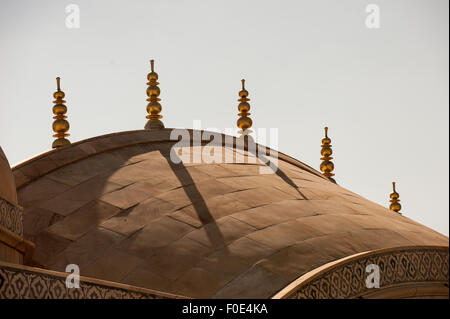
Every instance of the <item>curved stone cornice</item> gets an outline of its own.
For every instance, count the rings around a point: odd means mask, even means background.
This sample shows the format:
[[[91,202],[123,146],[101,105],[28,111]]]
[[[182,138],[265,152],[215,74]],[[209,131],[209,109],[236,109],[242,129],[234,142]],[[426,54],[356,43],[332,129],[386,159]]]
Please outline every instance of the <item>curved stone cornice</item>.
[[[409,286],[414,287],[438,284],[447,289],[448,296],[449,268],[449,248],[436,246],[418,246],[414,247],[400,247],[360,253],[331,262],[305,274],[297,279],[273,296],[274,299],[330,299],[357,298],[372,294],[379,290]],[[366,268],[370,263],[380,266],[380,288],[367,288],[365,282],[368,275]]]

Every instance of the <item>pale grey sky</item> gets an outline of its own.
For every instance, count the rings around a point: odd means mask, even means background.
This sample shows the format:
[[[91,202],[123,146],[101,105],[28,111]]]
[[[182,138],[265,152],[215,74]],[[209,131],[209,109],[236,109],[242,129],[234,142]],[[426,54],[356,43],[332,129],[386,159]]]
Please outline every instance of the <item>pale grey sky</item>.
[[[165,127],[192,127],[194,120],[202,120],[202,128],[215,127],[220,129],[235,127],[240,79],[246,78],[254,127],[279,128],[279,150],[317,168],[320,162],[320,144],[326,124],[333,144],[336,179],[340,185],[387,207],[392,181],[396,181],[404,215],[447,235],[449,231],[449,90],[448,0],[380,0],[236,1],[124,1],[45,1],[1,0],[0,7],[0,143],[11,165],[50,149],[52,141],[52,94],[55,90],[55,76],[62,76],[61,87],[66,93],[71,142],[107,133],[144,128],[146,120],[146,75],[149,71],[149,59],[154,58],[159,76]],[[368,29],[365,24],[367,4],[379,5],[381,29]],[[80,7],[80,29],[67,29],[65,7],[71,3]]]

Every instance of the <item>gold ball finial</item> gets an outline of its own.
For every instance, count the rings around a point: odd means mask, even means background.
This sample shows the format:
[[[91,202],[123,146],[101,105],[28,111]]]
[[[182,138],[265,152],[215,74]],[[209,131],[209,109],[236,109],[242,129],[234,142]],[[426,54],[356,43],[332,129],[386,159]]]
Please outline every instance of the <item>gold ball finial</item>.
[[[394,182],[392,182],[393,187],[393,191],[390,195],[390,203],[391,203],[389,207],[390,209],[391,210],[400,214],[401,206],[399,198],[399,194],[396,191],[396,186],[395,188],[396,183]]]
[[[52,144],[52,148],[57,148],[69,145],[71,144],[69,140],[64,137],[71,135],[66,133],[70,127],[69,122],[65,119],[68,117],[64,115],[67,113],[67,108],[64,104],[66,101],[62,99],[65,97],[65,93],[60,89],[60,77],[56,77],[57,85],[57,91],[52,96],[56,99],[53,101],[54,105],[52,110],[55,116],[53,117],[54,121],[52,126],[53,130],[56,134],[52,136],[56,138]]]
[[[332,154],[332,149],[331,140],[328,136],[328,127],[324,127],[325,132],[325,136],[322,140],[322,147],[321,151],[322,159],[321,157],[322,162],[320,165],[320,169],[325,177],[326,177],[331,181],[335,183],[336,183],[332,176],[336,175],[331,172],[334,170],[334,164],[331,160],[333,159]]]
[[[245,88],[245,80],[243,79],[241,80],[242,84],[242,89],[239,93],[239,97],[241,97],[237,100],[240,102],[238,106],[239,114],[238,112],[239,119],[237,120],[237,124],[238,128],[240,128],[244,134],[245,135],[249,133],[249,129],[250,129],[252,125],[252,121],[250,117],[248,116],[252,113],[249,113],[250,107],[249,103],[250,99],[248,99],[248,92]]]
[[[160,120],[162,117],[160,114],[162,107],[159,102],[161,99],[159,98],[160,90],[158,86],[160,82],[157,82],[158,78],[158,74],[154,70],[154,62],[153,58],[150,62],[151,68],[151,72],[147,76],[148,81],[147,83],[148,87],[146,92],[148,97],[147,100],[149,102],[146,109],[148,114],[146,118],[150,120],[146,123],[145,128],[151,130],[164,128],[164,123]]]

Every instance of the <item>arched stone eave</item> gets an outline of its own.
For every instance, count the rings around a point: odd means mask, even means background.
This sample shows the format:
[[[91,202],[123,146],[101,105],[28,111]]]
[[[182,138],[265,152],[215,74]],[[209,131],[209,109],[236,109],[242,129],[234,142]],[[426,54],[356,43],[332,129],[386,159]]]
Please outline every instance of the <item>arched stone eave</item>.
[[[449,246],[406,246],[370,251],[356,254],[328,263],[301,276],[274,295],[272,299],[317,299],[372,298],[449,298]],[[368,264],[374,264],[380,266],[380,288],[367,288],[365,282],[369,272],[365,272]]]

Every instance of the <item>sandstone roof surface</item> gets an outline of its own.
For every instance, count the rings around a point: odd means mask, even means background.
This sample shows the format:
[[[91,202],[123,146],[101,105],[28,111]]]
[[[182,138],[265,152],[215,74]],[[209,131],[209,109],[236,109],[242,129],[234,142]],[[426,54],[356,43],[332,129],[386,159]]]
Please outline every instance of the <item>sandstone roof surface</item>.
[[[426,245],[448,246],[448,238],[403,216],[393,212],[325,179],[314,169],[284,154],[279,154],[279,170],[273,174],[260,174],[261,163],[188,163],[174,164],[170,159],[170,151],[175,142],[169,139],[170,129],[158,131],[134,131],[111,134],[82,141],[67,147],[47,152],[14,167],[13,171],[18,189],[19,204],[24,207],[24,238],[35,242],[34,264],[49,269],[63,272],[67,264],[79,264],[82,275],[191,297],[264,298],[271,297],[298,277],[329,262],[361,252],[392,247]],[[200,154],[203,146],[190,146],[191,154]],[[231,154],[242,152],[231,150]]]

